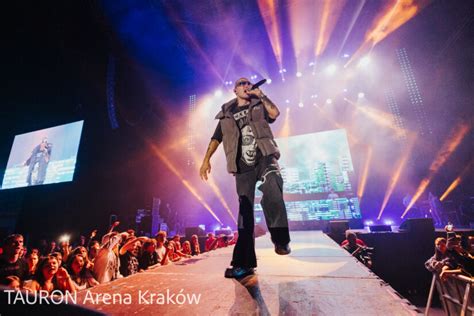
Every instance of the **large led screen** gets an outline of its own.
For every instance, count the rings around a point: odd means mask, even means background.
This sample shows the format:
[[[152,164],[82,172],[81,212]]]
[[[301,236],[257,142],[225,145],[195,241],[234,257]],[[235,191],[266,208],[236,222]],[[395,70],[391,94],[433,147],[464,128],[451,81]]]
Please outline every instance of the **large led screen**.
[[[334,130],[275,139],[281,151],[279,162],[284,183],[284,197],[287,209],[289,221],[302,221],[361,218],[359,203],[354,185],[355,181],[353,165],[346,133],[344,129]],[[261,205],[256,203],[256,221],[261,222],[264,217]],[[257,203],[261,197],[261,192],[256,190]]]
[[[78,149],[84,120],[76,122],[40,130],[15,136],[8,161],[3,180],[1,189],[5,189],[39,185],[72,181],[75,169]]]

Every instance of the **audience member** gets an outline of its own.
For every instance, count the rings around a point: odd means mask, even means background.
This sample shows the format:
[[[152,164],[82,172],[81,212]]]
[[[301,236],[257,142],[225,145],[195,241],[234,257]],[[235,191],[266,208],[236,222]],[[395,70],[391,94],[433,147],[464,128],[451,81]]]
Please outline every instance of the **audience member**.
[[[215,250],[217,247],[217,239],[213,233],[208,233],[208,237],[206,241],[205,242],[205,251],[207,252],[213,250]]]
[[[182,250],[181,241],[180,243],[181,238],[180,235],[176,234],[178,235],[173,236],[172,240],[174,243],[175,249],[176,251],[180,251]]]
[[[59,266],[61,267],[65,265],[65,263],[63,259],[63,257],[61,253],[62,252],[54,252],[48,255],[55,257],[58,261]]]
[[[177,253],[176,252],[175,244],[173,241],[169,241],[168,246],[168,255],[169,259],[171,262],[175,262],[181,260],[182,256],[181,256]]]
[[[435,252],[433,256],[425,262],[425,266],[430,272],[434,272],[441,273],[444,266],[448,264],[448,260],[449,260],[446,255],[446,239],[442,237],[440,237],[435,239]]]
[[[192,255],[195,256],[199,255],[201,253],[200,249],[199,240],[198,236],[194,234],[194,235],[191,236],[191,241]]]
[[[10,288],[19,291],[17,290],[21,290],[21,281],[19,277],[15,276],[7,276],[5,285]]]
[[[90,271],[86,265],[86,261],[81,254],[71,254],[67,265],[67,269],[70,275],[76,290],[82,290],[99,284],[98,280],[95,280]]]
[[[367,247],[361,239],[358,244],[357,239],[358,239],[356,233],[348,230],[346,232],[346,240],[340,245],[344,244],[342,247],[358,260],[370,269],[372,266],[372,261],[371,254],[372,248]],[[364,246],[360,246],[362,242]]]
[[[185,241],[182,246],[182,253],[189,256],[192,256],[191,244],[190,241]]]
[[[140,246],[140,241],[135,236],[131,236],[119,250],[120,258],[120,273],[125,277],[137,273],[139,269],[138,266],[139,265],[137,257]]]
[[[3,252],[0,258],[0,284],[6,284],[6,277],[11,276],[16,276],[23,282],[28,275],[28,264],[24,260],[19,257],[21,251],[23,247],[23,236],[18,234],[15,234],[7,236],[3,242]]]
[[[100,249],[100,243],[96,240],[95,240],[91,242],[90,245],[88,256],[91,262],[94,262],[94,258],[95,258],[97,254]]]
[[[37,253],[33,252],[28,255],[26,260],[28,265],[28,275],[27,279],[31,279],[34,275],[36,271],[37,265],[39,261],[39,257]]]
[[[116,279],[121,277],[119,270],[119,265],[120,265],[118,248],[123,238],[125,238],[129,235],[126,233],[120,234],[116,232],[111,231],[102,237],[102,245],[95,258],[94,261],[93,273],[96,280],[100,283],[105,283]]]
[[[156,251],[156,242],[154,239],[150,239],[143,244],[142,252],[139,259],[139,269],[144,270],[145,270],[158,264],[159,264],[158,258],[158,254]]]
[[[234,231],[233,233],[233,237],[232,238],[228,243],[228,245],[233,245],[237,243],[238,235],[238,231]]]
[[[157,243],[156,250],[158,258],[158,260],[161,265],[165,265],[169,263],[169,249],[167,245],[166,244],[167,242],[166,237],[166,233],[165,231],[161,231],[157,233],[156,238]]]
[[[75,292],[76,290],[74,285],[69,274],[65,268],[59,266],[57,258],[53,256],[48,256],[43,258],[39,261],[37,270],[33,280],[29,286],[29,290],[36,292],[42,290],[47,291],[47,293],[51,293],[52,291],[57,290],[64,292]]]

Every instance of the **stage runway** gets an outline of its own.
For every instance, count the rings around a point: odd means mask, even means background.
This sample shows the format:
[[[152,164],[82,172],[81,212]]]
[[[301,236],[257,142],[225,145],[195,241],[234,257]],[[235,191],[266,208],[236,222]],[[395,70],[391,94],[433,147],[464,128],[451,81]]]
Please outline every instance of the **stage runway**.
[[[224,278],[224,271],[230,262],[233,247],[224,248],[167,266],[160,267],[106,284],[100,285],[78,294],[78,301],[97,311],[112,315],[357,315],[413,315],[418,313],[408,301],[398,296],[395,291],[358,262],[320,231],[306,231],[304,232],[291,232],[292,244],[292,253],[288,256],[279,256],[275,254],[268,234],[256,239],[258,264],[257,273],[239,281]],[[113,302],[90,301],[96,293],[108,293],[124,299],[128,297],[129,301]],[[190,303],[186,298],[194,294],[199,301]],[[151,299],[151,293],[157,294]]]

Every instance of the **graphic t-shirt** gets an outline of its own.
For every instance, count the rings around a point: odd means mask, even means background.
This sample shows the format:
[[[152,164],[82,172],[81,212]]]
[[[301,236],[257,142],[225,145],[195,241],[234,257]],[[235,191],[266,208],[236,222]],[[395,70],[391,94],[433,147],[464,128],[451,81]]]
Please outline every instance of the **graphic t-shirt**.
[[[0,256],[0,285],[6,285],[6,277],[11,276],[15,276],[19,277],[23,281],[27,277],[29,269],[28,265],[25,260],[20,258],[16,262],[12,263],[8,261],[4,256]]]
[[[238,127],[239,127],[240,133],[237,157],[237,163],[238,173],[243,173],[253,169],[257,162],[262,156],[262,154],[258,147],[252,130],[247,117],[249,109],[249,105],[244,106],[234,106],[231,111]],[[223,136],[220,122],[219,122],[212,138],[222,143]]]

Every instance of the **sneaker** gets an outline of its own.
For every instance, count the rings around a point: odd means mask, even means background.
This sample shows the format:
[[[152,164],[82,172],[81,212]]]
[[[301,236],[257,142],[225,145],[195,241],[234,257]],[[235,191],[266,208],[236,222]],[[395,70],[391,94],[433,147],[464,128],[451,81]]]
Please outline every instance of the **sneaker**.
[[[291,249],[288,242],[288,244],[284,245],[279,244],[275,244],[275,252],[279,255],[287,255],[291,253]]]
[[[225,278],[232,278],[239,279],[249,275],[251,275],[255,273],[254,268],[248,268],[234,267],[232,268],[227,268],[225,272]]]

